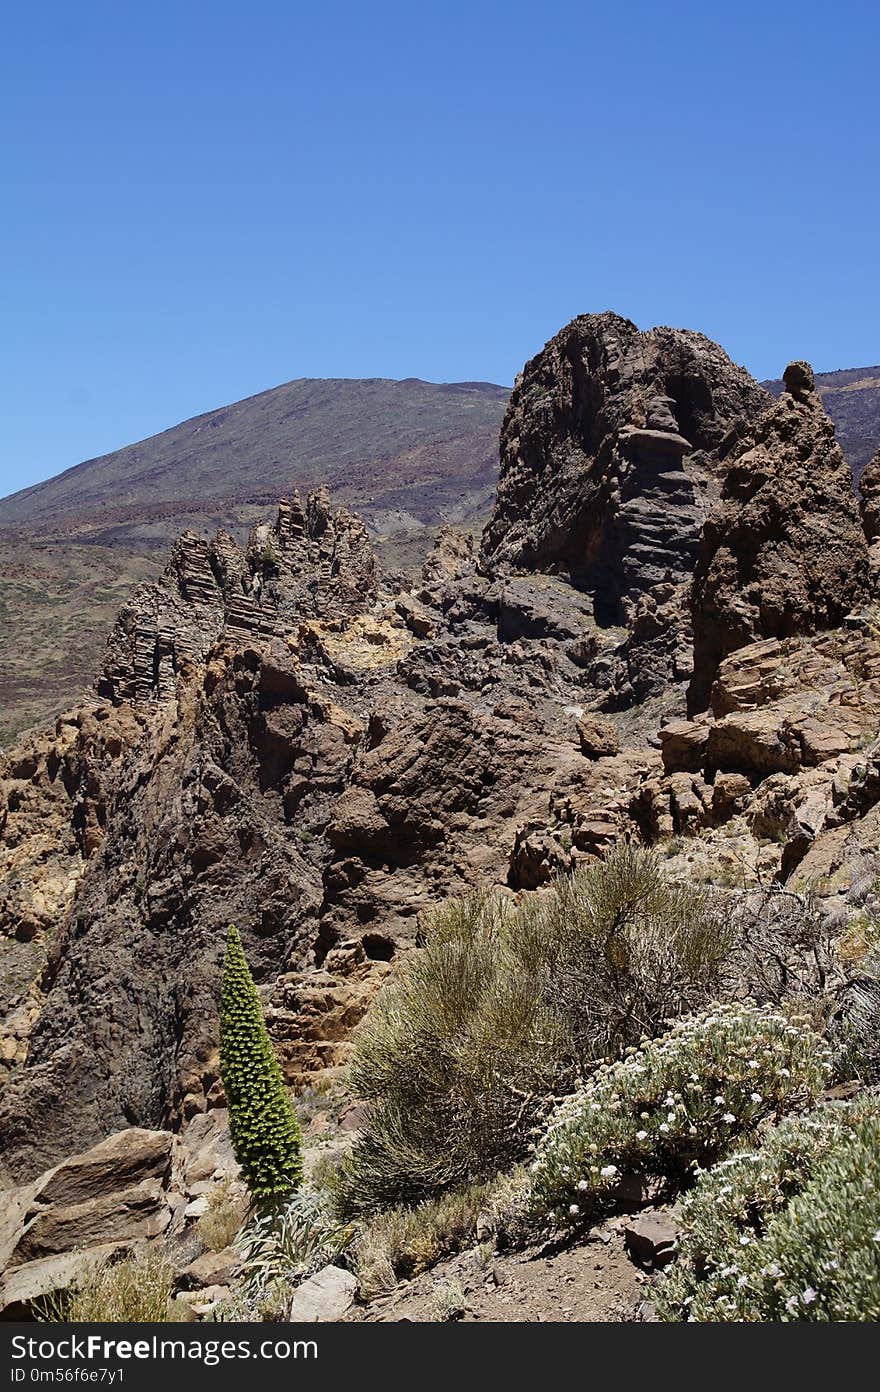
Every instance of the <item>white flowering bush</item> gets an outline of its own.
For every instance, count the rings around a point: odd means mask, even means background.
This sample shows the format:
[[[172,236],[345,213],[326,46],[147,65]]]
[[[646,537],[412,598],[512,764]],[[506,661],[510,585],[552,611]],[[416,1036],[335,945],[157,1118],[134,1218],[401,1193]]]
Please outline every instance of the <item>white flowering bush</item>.
[[[574,1227],[591,1220],[614,1205],[624,1173],[682,1182],[726,1152],[741,1133],[751,1131],[763,1118],[814,1098],[822,1087],[830,1067],[830,1052],[804,1017],[789,1017],[778,1011],[749,1004],[721,1007],[677,1024],[668,1034],[631,1050],[621,1061],[600,1068],[578,1091],[559,1104],[544,1134],[531,1167],[527,1207],[534,1218],[550,1219],[556,1227]]]
[[[880,1101],[874,1098],[843,1104],[828,1104],[805,1116],[790,1117],[773,1129],[760,1149],[733,1156],[702,1176],[693,1192],[683,1202],[683,1231],[678,1262],[658,1284],[654,1295],[661,1319],[703,1321],[877,1321],[880,1317]]]

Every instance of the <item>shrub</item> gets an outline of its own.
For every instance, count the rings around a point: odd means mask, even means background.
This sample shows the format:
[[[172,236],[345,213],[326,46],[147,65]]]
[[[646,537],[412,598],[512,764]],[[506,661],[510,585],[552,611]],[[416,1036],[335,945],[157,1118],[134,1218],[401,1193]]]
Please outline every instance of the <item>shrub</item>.
[[[336,1222],[319,1196],[306,1191],[300,1191],[277,1213],[256,1218],[243,1229],[238,1242],[240,1257],[238,1270],[245,1283],[253,1287],[266,1287],[277,1281],[291,1282],[317,1261],[319,1265],[327,1264],[340,1256],[350,1246],[354,1230]]]
[[[483,895],[448,904],[434,917],[425,948],[410,954],[379,996],[358,1033],[349,1082],[353,1092],[373,1104],[363,1132],[340,1167],[335,1192],[342,1214],[368,1213],[399,1202],[415,1202],[443,1189],[485,1178],[516,1158],[536,1100],[552,1089],[562,1067],[571,1062],[570,1050],[559,1025],[542,1001],[547,954],[532,914],[518,913],[503,899]]]
[[[98,1266],[82,1278],[73,1289],[48,1302],[44,1314],[48,1320],[75,1323],[153,1323],[169,1321],[168,1304],[174,1288],[175,1271],[163,1249],[157,1246],[150,1246],[140,1254]]]
[[[221,1074],[229,1111],[229,1127],[234,1153],[257,1208],[267,1211],[283,1203],[302,1180],[301,1134],[266,1027],[257,991],[249,970],[237,930],[230,926],[227,942],[220,1009],[220,1056]]]
[[[667,883],[653,854],[624,845],[603,864],[558,882],[546,896],[526,898],[519,906],[500,896],[482,894],[446,905],[430,922],[425,948],[409,955],[377,1000],[357,1035],[350,1088],[372,1106],[366,1127],[340,1171],[337,1196],[342,1214],[368,1213],[399,1202],[412,1203],[445,1189],[486,1179],[523,1155],[529,1129],[554,1093],[571,1088],[579,1068],[593,1066],[597,1057],[660,1029],[666,1018],[696,1008],[717,993],[730,941],[726,920],[704,890]]]
[[[748,983],[752,996],[764,1003],[777,1005],[786,1000],[816,1001],[825,991],[835,967],[834,941],[839,930],[823,904],[815,886],[809,885],[799,893],[774,881],[732,898],[729,902],[729,916],[734,945],[731,967],[735,977]]]
[[[690,1179],[696,1168],[713,1163],[740,1133],[749,1131],[763,1118],[816,1096],[830,1067],[821,1039],[804,1023],[768,1009],[747,1004],[723,1007],[679,1024],[663,1038],[646,1043],[619,1063],[600,1068],[581,1089],[561,1103],[551,1120],[532,1164],[526,1206],[535,1219],[549,1219],[557,1227],[577,1227],[614,1207],[622,1175],[633,1172],[681,1184]]]
[[[555,948],[546,995],[572,1035],[577,1057],[582,1064],[661,1031],[667,1019],[692,1012],[720,994],[724,983],[724,969],[735,943],[730,915],[715,894],[689,883],[676,883],[666,878],[656,855],[635,846],[621,845],[600,865],[559,880],[539,912],[539,926]]]
[[[736,1155],[701,1177],[693,1193],[683,1202],[683,1232],[678,1263],[656,1286],[657,1311],[665,1320],[722,1321],[877,1321],[880,1317],[880,1101],[874,1099],[822,1106],[806,1116],[789,1118],[773,1129],[758,1151]]]

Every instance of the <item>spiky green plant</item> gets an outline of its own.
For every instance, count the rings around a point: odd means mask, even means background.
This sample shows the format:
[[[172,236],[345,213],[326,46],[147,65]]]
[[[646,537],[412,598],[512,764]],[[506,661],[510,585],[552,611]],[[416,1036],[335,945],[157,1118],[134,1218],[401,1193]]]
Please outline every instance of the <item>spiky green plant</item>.
[[[243,950],[238,930],[230,925],[225,956],[220,1013],[220,1056],[221,1074],[229,1111],[229,1128],[234,1152],[257,1210],[269,1213],[282,1205],[302,1181],[301,1134],[294,1109],[287,1093],[278,1061],[268,1035],[259,998]]]

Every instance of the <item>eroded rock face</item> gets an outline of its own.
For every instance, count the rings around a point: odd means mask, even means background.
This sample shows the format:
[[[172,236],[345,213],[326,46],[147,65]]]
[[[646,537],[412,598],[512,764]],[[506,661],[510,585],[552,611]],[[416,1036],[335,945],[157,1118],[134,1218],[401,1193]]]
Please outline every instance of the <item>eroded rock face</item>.
[[[875,593],[880,582],[880,451],[878,451],[865,467],[859,482],[861,522],[869,545],[869,559],[873,586]]]
[[[833,628],[870,594],[867,545],[852,490],[850,472],[814,385],[809,364],[794,363],[787,369],[785,394],[763,415],[726,470],[719,506],[706,522],[693,584],[694,674],[690,689],[690,707],[698,711],[707,705],[719,662],[730,653],[761,638],[784,638]]]
[[[183,1137],[129,1126],[88,1150],[71,1156],[31,1182],[3,1191],[0,1202],[0,1320],[33,1319],[45,1297],[65,1290],[102,1263],[138,1254],[157,1238],[167,1239],[166,1257],[180,1267],[178,1286],[188,1289],[228,1280],[237,1259],[235,1252],[210,1253],[193,1263],[187,1255],[197,1214],[208,1208],[209,1193],[238,1201],[245,1194],[231,1151],[224,1110],[197,1119]]]
[[[766,393],[716,345],[699,334],[667,328],[640,333],[633,323],[609,313],[576,318],[527,365],[516,383],[501,435],[501,466],[496,507],[483,538],[483,563],[494,568],[561,571],[590,596],[598,623],[627,630],[619,654],[609,705],[627,705],[690,675],[689,640],[684,592],[697,556],[704,513],[727,456],[740,434],[768,403]]]
[[[245,552],[228,534],[220,530],[210,542],[190,530],[179,537],[160,582],[139,587],[122,610],[109,640],[97,694],[115,703],[125,700],[140,702],[170,697],[184,660],[204,661],[212,645],[224,634],[240,640],[265,638],[286,630],[298,616],[330,617],[360,612],[376,590],[377,564],[363,522],[343,509],[331,513],[326,489],[309,496],[304,509],[295,490],[291,499],[281,501],[275,523],[254,526]]]

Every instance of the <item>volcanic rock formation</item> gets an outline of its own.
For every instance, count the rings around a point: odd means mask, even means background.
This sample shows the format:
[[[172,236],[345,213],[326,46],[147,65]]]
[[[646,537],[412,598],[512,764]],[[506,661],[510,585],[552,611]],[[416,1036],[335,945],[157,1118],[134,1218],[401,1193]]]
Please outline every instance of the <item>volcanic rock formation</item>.
[[[723,476],[725,461],[749,422],[769,403],[766,393],[714,343],[697,333],[663,328],[641,334],[632,322],[610,313],[576,318],[527,365],[517,381],[501,434],[501,466],[496,507],[482,539],[486,565],[563,573],[591,599],[597,621],[605,627],[617,625],[629,630],[611,681],[610,707],[626,705],[654,694],[690,673],[689,642],[682,599],[696,560],[704,516]]]
[[[127,1126],[188,1130],[223,1104],[217,1061],[217,991],[226,925],[239,925],[289,1083],[298,1085],[346,1062],[349,1035],[400,953],[418,942],[426,912],[449,896],[492,883],[519,894],[602,854],[622,836],[653,842],[678,836],[712,875],[735,844],[762,873],[788,875],[800,864],[829,868],[868,824],[880,796],[875,739],[880,725],[880,642],[871,620],[868,546],[832,432],[801,365],[778,404],[702,335],[662,328],[646,333],[607,313],[575,319],[523,371],[504,423],[499,497],[478,556],[467,539],[443,532],[416,585],[380,575],[363,525],[319,494],[282,502],[275,523],[256,526],[245,551],[223,532],[210,541],[185,533],[159,583],[139,588],[118,616],[93,701],[3,757],[0,820],[5,1023],[1,1035],[0,1153],[10,1176],[22,1182]],[[874,476],[867,470],[862,515],[873,540]]]
[[[691,708],[704,708],[718,663],[732,651],[762,637],[784,638],[836,627],[845,615],[869,596],[870,588],[867,542],[853,500],[850,471],[814,386],[812,370],[806,363],[792,363],[785,371],[785,394],[762,416],[726,470],[720,504],[705,525],[693,587],[695,677],[691,687]]]

